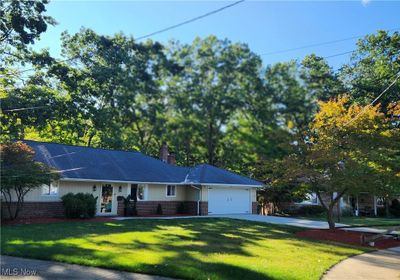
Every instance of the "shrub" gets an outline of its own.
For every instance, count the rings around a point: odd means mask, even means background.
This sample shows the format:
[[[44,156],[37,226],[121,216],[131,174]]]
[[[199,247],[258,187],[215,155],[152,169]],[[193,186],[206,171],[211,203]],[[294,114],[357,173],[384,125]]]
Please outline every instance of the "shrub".
[[[301,206],[297,211],[298,216],[299,215],[310,216],[321,214],[325,212],[325,208],[323,206],[317,205],[303,205],[305,206]]]
[[[91,194],[79,193],[75,194],[69,193],[61,197],[65,212],[66,217],[71,218],[91,218],[95,216],[96,210],[97,199]]]
[[[377,216],[382,217],[383,217],[387,216],[386,209],[385,207],[378,207],[377,210]]]
[[[396,217],[400,217],[400,201],[398,199],[394,199],[393,201],[392,199],[392,203],[389,209],[390,213],[394,216]]]
[[[177,213],[180,214],[184,214],[186,210],[185,206],[183,202],[182,202],[178,205],[177,209]]]
[[[341,209],[340,213],[342,217],[349,217],[354,216],[354,212],[353,211],[350,207],[346,207],[346,208]]]
[[[163,210],[161,204],[158,204],[156,212],[156,214],[161,215],[163,215]]]

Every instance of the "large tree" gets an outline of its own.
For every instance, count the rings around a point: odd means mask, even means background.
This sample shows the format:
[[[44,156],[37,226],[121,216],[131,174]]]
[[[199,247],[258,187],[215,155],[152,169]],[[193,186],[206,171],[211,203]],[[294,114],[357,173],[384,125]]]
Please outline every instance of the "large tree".
[[[210,36],[204,39],[197,38],[190,44],[180,44],[176,42],[171,43],[169,50],[169,55],[173,61],[182,67],[183,71],[168,81],[168,90],[170,108],[168,117],[170,118],[169,124],[174,136],[174,146],[183,152],[183,158],[199,161],[205,161],[211,164],[221,164],[221,158],[222,140],[230,123],[236,122],[238,111],[242,109],[247,98],[254,94],[260,82],[261,59],[251,51],[246,44],[232,43],[228,40],[219,40],[214,36]]]
[[[17,218],[19,213],[23,206],[24,202],[24,198],[27,193],[43,185],[48,185],[53,181],[59,179],[59,173],[44,164],[34,160],[34,152],[27,144],[20,142],[14,142],[0,145],[1,161],[1,192],[8,210],[9,219],[13,219]],[[11,206],[14,202],[15,207]]]
[[[82,29],[73,36],[65,32],[62,36],[63,60],[53,59],[46,50],[33,54],[30,59],[38,71],[29,78],[23,87],[9,92],[10,97],[5,104],[9,107],[18,102],[26,107],[43,106],[40,112],[27,117],[27,112],[9,112],[8,114],[19,121],[22,131],[18,136],[39,140],[49,140],[66,143],[122,149],[137,149],[154,155],[163,129],[164,96],[161,89],[163,85],[161,78],[169,75],[169,71],[175,71],[162,52],[162,45],[149,41],[137,44],[134,39],[121,34],[110,36],[102,36],[89,29]]]

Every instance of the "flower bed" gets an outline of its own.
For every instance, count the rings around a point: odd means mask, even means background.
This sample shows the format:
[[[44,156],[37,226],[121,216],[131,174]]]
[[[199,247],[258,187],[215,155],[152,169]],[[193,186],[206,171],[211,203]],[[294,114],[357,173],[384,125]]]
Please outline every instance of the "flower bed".
[[[362,244],[361,239],[362,241],[362,235],[370,236],[372,234],[367,234],[359,232],[348,231],[336,229],[334,230],[328,230],[314,229],[310,230],[303,231],[296,233],[297,236],[307,238],[318,240],[325,240],[354,245],[371,247],[375,248],[384,249],[392,247],[400,246],[400,240],[388,239],[384,239],[376,241],[374,247],[367,244]]]

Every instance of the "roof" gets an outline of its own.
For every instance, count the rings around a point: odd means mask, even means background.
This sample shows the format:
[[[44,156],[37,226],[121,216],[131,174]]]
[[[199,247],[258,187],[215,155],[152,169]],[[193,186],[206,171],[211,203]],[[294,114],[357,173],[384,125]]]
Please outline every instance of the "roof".
[[[197,183],[202,184],[219,184],[240,185],[263,185],[262,183],[252,179],[237,174],[208,164],[202,164],[194,167],[189,170],[186,180],[195,184]]]
[[[251,179],[210,165],[204,164],[191,167],[182,167],[168,164],[162,161],[138,152],[122,151],[52,143],[22,140],[27,144],[35,151],[35,159],[46,164],[51,167],[60,170],[63,179],[128,182],[159,183],[190,184],[210,184],[233,185],[262,186],[262,183]]]

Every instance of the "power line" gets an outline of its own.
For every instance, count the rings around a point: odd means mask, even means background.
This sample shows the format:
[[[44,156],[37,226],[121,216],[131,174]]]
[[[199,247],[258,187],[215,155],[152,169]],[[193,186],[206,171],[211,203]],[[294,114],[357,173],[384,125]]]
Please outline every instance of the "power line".
[[[395,78],[390,85],[383,90],[373,101],[362,109],[356,116],[346,123],[345,122],[344,126],[347,126],[359,118],[369,107],[374,105],[374,103],[382,97],[393,85],[397,82],[400,77],[400,70],[395,76]]]
[[[151,33],[136,38],[136,40],[140,40],[168,31],[190,23],[206,17],[217,13],[234,6],[239,4],[245,1],[246,0],[242,0],[238,1],[220,8],[209,12],[199,16],[193,18],[174,25],[167,27]]]
[[[2,74],[0,74],[0,77],[11,76],[15,76],[21,74],[25,72],[36,70],[36,68],[32,67],[34,68],[30,68],[14,72]],[[79,58],[78,54],[77,56],[63,60],[57,61],[57,63],[62,63],[67,62],[73,60],[77,58]],[[46,69],[51,66],[43,66],[42,68]]]
[[[270,52],[266,52],[259,55],[261,56],[266,56],[276,54],[284,53],[308,48],[313,47],[326,45],[333,44],[341,42],[350,40],[364,37],[365,35],[357,35],[359,36],[354,36],[346,38],[340,39],[318,43],[306,45],[280,50]],[[400,28],[394,28],[387,30],[388,32],[392,31],[399,30]]]
[[[31,107],[19,108],[4,110],[2,111],[7,112],[15,112],[20,111],[33,110],[41,108],[45,108],[47,106],[34,106],[36,107]]]
[[[353,51],[349,51],[335,54],[327,56],[322,57],[325,59],[334,57],[341,56],[347,54],[353,53],[353,52],[357,50],[351,50]]]

